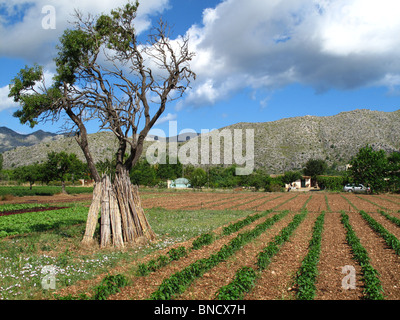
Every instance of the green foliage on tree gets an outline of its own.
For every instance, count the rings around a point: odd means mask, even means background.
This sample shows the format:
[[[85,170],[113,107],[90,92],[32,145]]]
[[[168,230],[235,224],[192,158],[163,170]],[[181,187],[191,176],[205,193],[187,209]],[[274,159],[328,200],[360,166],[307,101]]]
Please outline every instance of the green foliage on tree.
[[[3,165],[3,156],[0,152],[0,171],[2,171]]]
[[[312,159],[308,160],[303,171],[306,176],[311,176],[311,179],[315,180],[316,179],[318,175],[322,175],[327,171],[328,167],[326,161],[321,159]]]
[[[14,170],[13,175],[14,179],[15,179],[21,182],[29,182],[31,191],[33,184],[37,181],[41,181],[43,173],[42,169],[41,171],[41,166],[37,164],[33,164],[35,165],[31,165],[19,167]]]
[[[388,191],[399,191],[400,187],[400,152],[394,152],[388,156],[388,178],[387,185]]]
[[[200,188],[206,185],[207,181],[207,173],[201,168],[197,168],[191,173],[190,180],[189,178],[191,185],[195,188]]]
[[[348,171],[349,175],[355,183],[360,183],[366,186],[370,186],[372,192],[380,192],[386,189],[387,183],[385,179],[388,178],[388,173],[389,165],[386,153],[382,150],[375,151],[369,144],[365,147],[361,148],[356,156],[351,159],[350,163],[350,167]]]
[[[118,141],[118,147],[115,153],[116,161],[113,170],[119,174],[129,172],[139,159],[143,151],[143,144],[148,133],[165,110],[167,103],[181,97],[189,86],[190,81],[196,77],[189,64],[195,54],[188,49],[188,37],[183,37],[176,41],[171,40],[168,25],[160,19],[159,24],[151,30],[148,35],[139,37],[135,29],[139,1],[128,1],[122,7],[114,9],[110,13],[97,16],[89,15],[85,17],[76,10],[74,23],[70,29],[66,29],[60,37],[55,59],[56,71],[52,83],[45,83],[43,67],[36,64],[24,68],[11,80],[9,96],[21,105],[14,115],[23,124],[28,124],[32,127],[39,123],[47,121],[57,121],[63,116],[65,132],[73,134],[84,155],[93,179],[97,182],[101,180],[89,148],[86,126],[89,121],[94,120],[99,122],[99,130],[108,130],[114,133]],[[124,158],[126,152],[129,156]]]
[[[157,173],[155,167],[151,165],[146,161],[148,160],[143,160],[139,162],[133,167],[133,168],[130,175],[132,183],[139,186],[154,186],[156,185],[158,180],[157,177]]]
[[[65,152],[56,153],[58,152],[48,152],[48,158],[44,165],[45,166],[46,174],[50,180],[56,180],[62,182],[62,189],[65,194],[66,192],[65,187],[65,183],[68,179],[73,177],[82,175],[86,167],[81,160],[80,161],[74,153],[68,154]]]
[[[286,184],[289,184],[298,180],[302,178],[303,174],[302,176],[301,172],[295,171],[288,171],[286,172],[285,172],[283,177],[282,178],[282,182]]]
[[[253,171],[252,174],[243,176],[240,177],[240,185],[242,186],[251,187],[255,189],[257,191],[261,189],[262,189],[266,190],[269,186],[271,182],[271,179],[269,175],[263,170],[258,169],[258,170]]]
[[[179,160],[180,159],[170,159],[168,155],[166,158],[166,163],[164,164],[158,164],[156,170],[157,178],[161,180],[174,180],[182,176],[183,171],[183,167]]]

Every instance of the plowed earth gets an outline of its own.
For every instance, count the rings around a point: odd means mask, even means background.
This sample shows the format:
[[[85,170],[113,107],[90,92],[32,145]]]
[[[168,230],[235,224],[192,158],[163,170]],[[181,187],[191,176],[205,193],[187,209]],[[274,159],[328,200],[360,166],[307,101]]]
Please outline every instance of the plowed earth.
[[[190,251],[187,257],[173,262],[146,276],[137,276],[132,271],[137,264],[166,253],[170,248],[159,251],[132,265],[126,265],[115,268],[111,273],[123,273],[130,279],[130,285],[124,288],[120,292],[109,297],[110,300],[147,299],[159,287],[163,280],[199,259],[206,258],[215,253],[240,233],[252,229],[269,217],[284,210],[289,210],[288,214],[259,236],[245,245],[231,257],[223,261],[190,284],[183,294],[174,296],[175,300],[215,299],[217,291],[233,279],[237,270],[245,266],[256,268],[257,256],[292,219],[294,215],[307,208],[307,216],[272,260],[269,266],[260,274],[252,290],[244,296],[244,299],[258,300],[295,299],[297,290],[294,280],[302,261],[307,254],[314,224],[320,213],[325,212],[325,220],[322,236],[316,283],[316,300],[361,300],[364,296],[364,285],[360,265],[354,259],[351,247],[347,244],[345,228],[341,222],[341,212],[348,213],[350,223],[361,243],[369,254],[371,266],[378,271],[386,300],[400,300],[400,257],[385,242],[383,238],[370,228],[359,212],[362,209],[400,240],[400,228],[378,212],[383,211],[400,219],[400,195],[357,195],[353,194],[312,192],[304,193],[291,192],[283,193],[205,193],[201,192],[185,193],[176,192],[152,198],[150,194],[143,198],[142,203],[145,208],[159,207],[168,210],[247,210],[255,212],[273,210],[267,216],[257,220],[233,234],[226,236],[221,235],[221,228],[214,230],[215,235],[219,235],[213,243],[198,250]],[[100,282],[101,276],[98,279],[79,283],[64,290],[59,294],[90,292],[90,288]],[[342,273],[344,266],[353,266],[356,272],[356,289],[345,289],[342,284],[347,273]],[[194,238],[186,242],[173,245],[189,248]]]

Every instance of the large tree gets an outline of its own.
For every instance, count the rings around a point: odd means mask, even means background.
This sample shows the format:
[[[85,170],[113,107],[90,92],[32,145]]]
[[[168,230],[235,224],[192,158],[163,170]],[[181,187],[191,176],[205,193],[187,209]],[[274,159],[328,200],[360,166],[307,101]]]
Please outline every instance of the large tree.
[[[82,163],[74,153],[69,154],[63,151],[58,153],[56,152],[52,152],[48,153],[47,161],[44,164],[44,168],[49,179],[50,180],[54,180],[61,181],[62,185],[62,192],[66,194],[65,182],[68,176],[80,175],[84,167]]]
[[[311,159],[306,162],[304,170],[303,168],[303,173],[307,176],[311,176],[311,185],[315,185],[317,178],[318,175],[322,175],[326,172],[328,167],[326,161],[321,159]]]
[[[348,173],[355,183],[363,184],[370,187],[372,192],[378,192],[383,191],[386,187],[387,182],[386,179],[388,176],[389,171],[388,160],[386,154],[383,150],[374,150],[371,145],[367,145],[359,150],[359,152],[351,159],[349,168]]]
[[[73,28],[66,30],[60,39],[56,61],[57,71],[51,86],[44,82],[43,68],[37,65],[23,69],[13,80],[10,86],[10,96],[22,106],[14,115],[23,123],[29,123],[33,128],[37,123],[49,120],[65,120],[65,130],[73,134],[85,157],[92,176],[96,183],[90,208],[83,243],[92,243],[98,215],[101,208],[101,247],[107,246],[112,242],[115,246],[122,247],[125,243],[143,240],[150,241],[156,238],[144,214],[136,188],[130,183],[129,172],[142,154],[144,140],[150,130],[163,113],[168,102],[182,96],[195,74],[191,71],[189,63],[194,55],[188,48],[188,39],[183,37],[174,41],[169,38],[169,27],[160,19],[158,26],[149,33],[146,42],[140,42],[134,27],[135,18],[139,3],[128,3],[123,7],[97,17],[89,16],[85,17],[76,11],[76,21]],[[118,147],[115,153],[115,179],[111,183],[106,175],[102,178],[96,167],[89,148],[87,126],[89,121],[98,121],[100,130],[108,130],[114,133],[118,142]]]

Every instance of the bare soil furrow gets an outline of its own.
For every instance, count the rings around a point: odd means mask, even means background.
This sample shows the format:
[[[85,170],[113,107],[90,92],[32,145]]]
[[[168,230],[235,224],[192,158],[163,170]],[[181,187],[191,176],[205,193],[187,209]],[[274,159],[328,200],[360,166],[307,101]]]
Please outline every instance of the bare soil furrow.
[[[362,290],[361,267],[353,260],[351,249],[346,240],[346,232],[341,221],[340,213],[327,213],[325,216],[324,230],[322,235],[320,259],[318,266],[318,275],[316,283],[317,292],[314,300],[355,300],[362,299],[363,295]],[[342,287],[342,282],[346,274],[342,273],[343,268],[348,265],[354,267],[356,271],[356,289],[346,289]]]
[[[301,263],[308,251],[308,245],[312,235],[312,229],[317,216],[316,214],[309,213],[305,219],[294,232],[290,240],[284,244],[281,249],[276,255],[267,269],[263,271],[261,277],[257,279],[256,284],[252,291],[245,295],[244,300],[269,300],[294,299],[293,281],[296,273],[301,265]]]
[[[352,194],[346,194],[344,197],[354,205],[357,209],[358,210],[362,210],[366,212],[375,212],[379,209],[382,209],[378,206],[376,205],[364,200],[359,198],[358,195]],[[355,211],[354,207],[351,211]]]
[[[242,267],[246,266],[250,267],[254,267],[257,260],[257,255],[265,246],[265,244],[272,240],[279,232],[283,228],[290,222],[294,215],[295,214],[289,214],[285,217],[276,223],[259,237],[250,243],[244,246],[235,256],[230,258],[226,261],[221,263],[216,267],[204,274],[202,278],[193,283],[184,294],[179,297],[180,300],[211,300],[215,298],[215,295],[218,289],[232,281],[235,276],[236,271]]]
[[[148,299],[151,293],[155,291],[164,279],[181,270],[197,260],[209,257],[213,253],[218,251],[226,244],[234,238],[240,233],[250,230],[267,219],[270,215],[267,216],[260,219],[232,234],[221,238],[215,241],[210,245],[206,246],[201,249],[192,251],[188,256],[177,261],[175,261],[157,271],[152,273],[148,276],[142,277],[133,276],[131,279],[132,285],[121,289],[121,292],[109,297],[109,300],[121,300],[132,299],[137,300]]]
[[[328,210],[325,199],[325,194],[321,194],[316,192],[312,192],[309,194],[313,196],[312,197],[309,202],[308,202],[306,207],[309,213],[310,212],[317,212],[328,211]]]
[[[369,201],[375,203],[379,208],[379,209],[388,211],[389,212],[398,212],[396,211],[400,210],[400,204],[398,204],[388,201],[385,199],[375,195],[359,195],[358,197],[366,201]]]
[[[311,194],[309,193],[301,193],[296,197],[295,201],[289,201],[279,207],[279,210],[288,210],[296,212],[302,211],[301,210],[305,205],[308,199],[310,198]]]
[[[236,207],[237,210],[256,210],[257,212],[257,208],[261,205],[267,202],[267,201],[271,201],[273,199],[277,197],[275,196],[277,195],[268,193],[269,194],[264,195],[261,197],[253,201],[249,202],[246,201],[245,203],[241,204]]]
[[[354,208],[350,207],[352,206],[342,198],[341,194],[337,193],[333,193],[328,195],[328,200],[329,208],[330,206],[332,212],[338,212],[342,211],[342,210],[346,212],[350,211],[354,211]]]
[[[349,213],[349,220],[355,232],[360,239],[361,243],[367,251],[370,258],[371,265],[379,272],[379,276],[384,292],[384,296],[389,300],[400,300],[400,257],[391,249],[387,245],[384,240],[371,229],[359,213]]]
[[[287,202],[292,201],[298,196],[298,194],[294,194],[289,192],[282,195],[282,196],[278,198],[267,202],[263,204],[258,207],[257,208],[258,211],[262,211],[274,209],[275,210],[280,210],[280,206]]]

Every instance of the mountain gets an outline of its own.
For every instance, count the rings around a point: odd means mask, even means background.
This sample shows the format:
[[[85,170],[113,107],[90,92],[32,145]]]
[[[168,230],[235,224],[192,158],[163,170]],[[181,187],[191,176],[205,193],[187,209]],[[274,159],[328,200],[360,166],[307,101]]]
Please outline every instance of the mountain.
[[[0,153],[22,146],[32,146],[39,143],[52,141],[62,138],[62,136],[41,130],[35,132],[30,134],[21,134],[14,131],[6,127],[0,127]]]
[[[388,152],[400,151],[400,110],[392,112],[383,112],[364,109],[358,109],[353,111],[340,113],[336,115],[323,117],[309,116],[287,118],[271,122],[249,123],[239,123],[223,128],[231,132],[235,129],[241,129],[245,137],[245,129],[254,129],[254,160],[256,168],[266,168],[269,173],[281,173],[287,170],[301,169],[309,159],[325,159],[329,165],[336,165],[339,169],[344,167],[360,148],[368,144],[372,145],[376,149],[382,149]],[[29,147],[19,147],[3,153],[4,160],[3,167],[9,168],[45,160],[49,151],[58,151],[74,152],[84,161],[83,155],[74,139],[64,137],[58,139],[40,143]],[[112,133],[103,132],[89,135],[89,145],[95,161],[111,158],[116,146],[116,141]],[[192,148],[199,147],[203,135],[192,137],[188,142],[178,142],[178,147]],[[148,146],[155,143],[149,139],[145,143],[144,155]],[[221,138],[221,159],[223,159],[224,151],[223,142]],[[232,146],[237,148],[237,140]],[[243,153],[247,152],[243,144]]]

